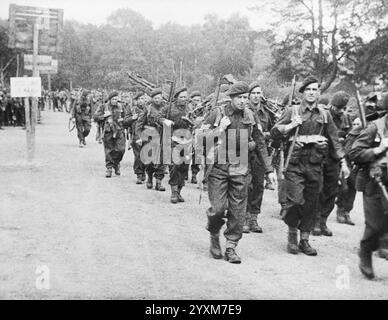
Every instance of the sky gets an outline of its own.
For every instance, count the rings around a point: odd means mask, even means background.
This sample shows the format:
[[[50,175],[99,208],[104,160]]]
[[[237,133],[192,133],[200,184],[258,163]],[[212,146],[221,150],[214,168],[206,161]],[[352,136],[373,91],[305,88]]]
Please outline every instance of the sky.
[[[12,3],[19,5],[35,6],[53,8],[60,8],[64,9],[64,20],[77,20],[85,23],[102,24],[106,22],[106,19],[115,9],[128,7],[138,12],[148,19],[152,21],[154,27],[156,28],[169,21],[184,25],[202,24],[204,16],[209,13],[217,14],[221,18],[227,18],[233,13],[238,12],[248,18],[251,26],[256,30],[266,29],[271,18],[270,12],[264,12],[256,13],[247,8],[260,4],[261,0],[14,0],[10,1],[6,0],[0,0],[0,16],[3,20],[8,18],[9,5]]]

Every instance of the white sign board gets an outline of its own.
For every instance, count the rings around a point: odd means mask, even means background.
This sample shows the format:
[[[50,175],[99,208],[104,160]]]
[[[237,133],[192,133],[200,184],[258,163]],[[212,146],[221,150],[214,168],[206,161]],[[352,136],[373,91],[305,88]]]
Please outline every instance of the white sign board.
[[[11,97],[15,98],[18,97],[41,97],[41,78],[39,77],[11,77],[10,80]]]

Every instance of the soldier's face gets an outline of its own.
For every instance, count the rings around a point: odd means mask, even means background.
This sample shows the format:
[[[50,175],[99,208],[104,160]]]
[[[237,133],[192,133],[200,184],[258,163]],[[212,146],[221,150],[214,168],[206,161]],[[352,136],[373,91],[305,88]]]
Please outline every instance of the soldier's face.
[[[192,101],[193,105],[194,105],[196,106],[200,104],[202,99],[201,98],[200,96],[196,96],[192,98]]]
[[[244,93],[244,94],[237,95],[232,98],[231,97],[231,102],[232,106],[240,110],[243,110],[245,107],[248,101],[248,93]]]
[[[110,100],[112,105],[116,106],[118,103],[118,96],[114,96],[116,97],[111,98],[111,100]]]
[[[313,103],[316,102],[319,96],[319,87],[318,83],[312,83],[306,87],[303,93],[304,99],[305,101],[309,103]]]
[[[356,120],[355,118],[352,124],[353,128],[356,128],[361,127],[361,122],[360,118],[356,118]]]
[[[187,100],[187,93],[188,92],[184,91],[180,93],[177,98],[177,103],[180,104],[184,104]]]
[[[262,89],[259,87],[255,87],[251,92],[249,96],[250,100],[251,103],[255,105],[259,104],[262,96]]]
[[[144,95],[140,97],[139,97],[137,101],[139,106],[140,104],[141,106],[145,104],[146,100],[146,96]]]
[[[153,101],[156,105],[160,105],[162,101],[162,95],[160,94],[155,95],[152,99]]]
[[[346,110],[346,106],[342,108],[337,108],[339,107],[332,106],[333,110],[336,115],[340,116],[344,114]]]

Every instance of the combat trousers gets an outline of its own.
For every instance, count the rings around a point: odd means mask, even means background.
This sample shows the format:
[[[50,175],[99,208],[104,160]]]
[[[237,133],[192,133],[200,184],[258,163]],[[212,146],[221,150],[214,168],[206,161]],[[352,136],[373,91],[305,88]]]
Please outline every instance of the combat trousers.
[[[84,119],[80,116],[76,115],[76,121],[77,135],[80,142],[84,141],[85,138],[89,135],[91,128],[91,120],[89,119]]]
[[[284,175],[283,188],[284,186],[285,205],[284,207],[287,211],[284,221],[290,228],[297,228],[303,232],[310,232],[314,225],[319,194],[322,188],[322,182],[321,163],[309,163],[309,156],[303,156],[298,158],[298,161],[290,163]]]
[[[103,140],[105,155],[106,168],[118,167],[116,166],[120,164],[125,152],[126,141],[125,138],[124,131],[120,130],[122,131],[117,132],[117,137],[113,138],[113,132],[105,132]]]
[[[224,233],[225,238],[230,242],[236,244],[241,238],[247,204],[248,186],[247,187],[248,175],[243,175],[231,176],[229,173],[227,164],[220,165],[215,163],[208,176],[208,194],[211,207],[207,210],[208,221],[206,229],[211,233],[218,233],[225,222],[223,218],[227,219],[227,227]],[[227,212],[225,217],[225,211]]]
[[[140,155],[142,146],[140,146],[133,141],[131,143],[134,156],[134,162],[133,169],[135,174],[138,175],[142,175],[142,177],[145,173],[145,166],[141,159]]]
[[[265,170],[264,164],[260,162],[256,155],[253,155],[250,160],[251,171],[250,169],[251,181],[248,187],[248,196],[247,211],[252,214],[260,214],[264,190]]]
[[[323,167],[323,187],[319,197],[319,201],[317,213],[317,217],[320,217],[324,219],[327,219],[333,209],[334,209],[336,197],[338,193],[338,183],[340,170],[339,166],[339,162],[330,158],[329,158]]]
[[[377,185],[373,182],[369,182],[369,186],[363,194],[363,203],[365,219],[365,228],[363,237],[360,243],[361,247],[369,251],[376,251],[379,247],[379,239],[388,234],[388,214],[384,214],[384,208],[382,203],[382,199]]]
[[[185,184],[185,178],[187,171],[188,173],[189,164],[187,164],[183,162],[184,163],[178,164],[173,164],[169,166],[169,174],[170,178],[168,183],[173,186],[183,187]]]
[[[165,165],[161,164],[155,164],[152,163],[145,165],[145,170],[148,176],[152,177],[153,175],[155,178],[156,179],[161,180],[164,178],[165,172]]]
[[[346,185],[346,191],[341,188],[340,188],[337,199],[336,203],[338,207],[339,208],[343,208],[346,212],[350,212],[353,208],[354,202],[356,196],[356,192],[355,183],[356,174],[357,173],[352,170],[350,175],[347,180]]]

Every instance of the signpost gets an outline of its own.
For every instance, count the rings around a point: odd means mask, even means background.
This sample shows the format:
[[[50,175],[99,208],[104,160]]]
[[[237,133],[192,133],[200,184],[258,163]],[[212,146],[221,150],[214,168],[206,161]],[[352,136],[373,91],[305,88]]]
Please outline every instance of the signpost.
[[[39,78],[39,85],[40,83],[40,72],[45,73],[49,75],[57,72],[58,62],[47,56],[38,56],[39,53],[44,54],[53,54],[63,52],[63,9],[54,9],[26,6],[22,6],[11,4],[9,8],[9,38],[8,47],[22,49],[32,52],[32,55],[24,55],[25,69],[32,70],[32,78],[23,78],[23,80],[14,79],[11,84],[11,89],[16,96],[25,97],[26,126],[27,140],[28,160],[33,161],[35,150],[35,126],[37,121],[40,122],[40,112],[37,97],[41,96],[36,93],[38,81],[33,79]],[[32,97],[32,105],[28,102]],[[41,92],[41,84],[38,91]],[[31,79],[29,83],[26,79]]]

